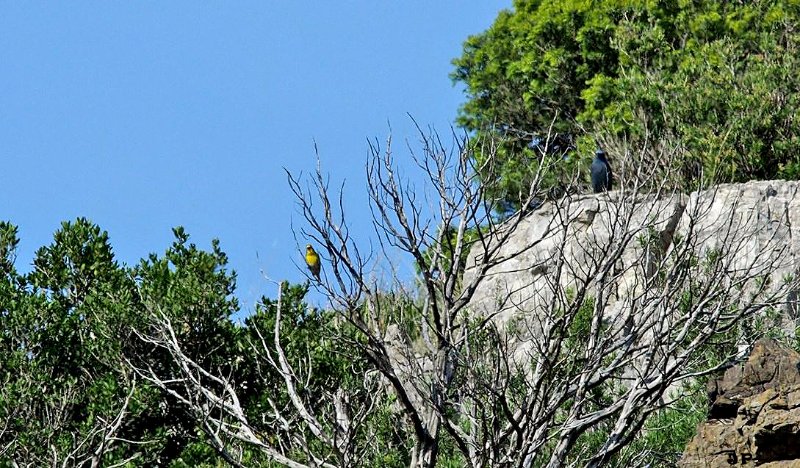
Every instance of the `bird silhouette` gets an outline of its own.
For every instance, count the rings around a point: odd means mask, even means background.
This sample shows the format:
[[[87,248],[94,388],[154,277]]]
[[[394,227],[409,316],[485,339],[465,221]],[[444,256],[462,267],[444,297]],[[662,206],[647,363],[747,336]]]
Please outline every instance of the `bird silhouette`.
[[[307,265],[311,273],[318,283],[320,280],[320,269],[321,271],[320,257],[319,256],[310,243],[306,247],[306,251],[305,258]]]
[[[599,193],[611,190],[613,185],[613,176],[611,168],[606,156],[605,150],[597,149],[590,169],[592,186],[594,193]]]

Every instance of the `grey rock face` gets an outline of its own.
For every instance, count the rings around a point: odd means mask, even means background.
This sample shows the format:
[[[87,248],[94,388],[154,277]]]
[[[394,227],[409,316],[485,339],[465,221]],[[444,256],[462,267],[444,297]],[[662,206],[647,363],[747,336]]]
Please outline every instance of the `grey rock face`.
[[[618,204],[613,192],[609,194],[574,197],[547,203],[529,215],[520,225],[511,241],[502,247],[501,254],[509,259],[489,272],[474,296],[472,303],[473,309],[478,315],[494,317],[503,324],[520,314],[527,315],[549,307],[555,296],[566,294],[594,281],[599,261],[612,253],[618,255],[615,268],[622,276],[613,297],[609,298],[608,306],[613,307],[618,297],[637,287],[639,275],[652,274],[655,258],[649,257],[645,251],[648,247],[632,238],[656,237],[662,251],[667,248],[685,207],[686,197],[678,194],[661,198],[642,196]],[[470,271],[468,261],[467,280],[474,272]],[[620,219],[625,219],[625,226],[620,226]]]
[[[798,195],[800,183],[793,181],[753,181],[742,184],[723,184],[712,190],[692,193],[677,232],[686,235],[690,232],[697,237],[697,252],[699,257],[706,257],[713,252],[718,252],[727,245],[735,251],[733,267],[742,269],[769,265],[770,274],[768,288],[777,292],[786,280],[797,277],[800,272],[800,202]],[[793,289],[785,298],[783,311],[787,320],[796,319],[796,295]]]
[[[506,323],[513,319],[531,319],[552,307],[553,301],[594,282],[600,274],[610,275],[612,287],[598,292],[608,320],[612,321],[620,310],[629,306],[647,286],[647,279],[663,268],[662,259],[669,256],[670,249],[691,248],[699,261],[708,261],[723,251],[732,261],[731,268],[741,270],[767,269],[771,272],[765,286],[778,291],[785,280],[800,275],[800,214],[800,183],[793,181],[756,181],[743,184],[727,184],[689,195],[671,194],[658,197],[651,195],[632,195],[619,192],[565,198],[557,202],[548,202],[529,214],[500,253],[508,259],[489,271],[473,296],[472,309],[476,315],[493,318],[499,323]],[[786,326],[796,317],[796,293],[792,291],[784,298]],[[615,260],[610,271],[598,271],[598,263],[609,259]],[[477,252],[472,253],[465,276],[468,280],[475,272],[469,269]]]

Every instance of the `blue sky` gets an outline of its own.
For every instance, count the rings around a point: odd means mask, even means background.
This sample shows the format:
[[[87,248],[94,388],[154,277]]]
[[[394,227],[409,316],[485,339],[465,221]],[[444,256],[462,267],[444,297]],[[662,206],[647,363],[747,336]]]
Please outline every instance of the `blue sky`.
[[[108,231],[118,260],[131,265],[152,252],[162,253],[172,241],[171,226],[183,225],[196,244],[207,249],[212,238],[219,238],[239,276],[239,297],[248,309],[261,294],[274,295],[274,288],[261,278],[261,269],[272,278],[300,281],[303,277],[296,264],[302,261],[291,228],[303,225],[282,170],[311,171],[315,166],[314,140],[319,147],[323,168],[335,182],[346,180],[348,215],[357,222],[356,237],[368,241],[366,197],[363,186],[367,138],[385,141],[390,125],[395,143],[417,139],[407,115],[447,133],[465,96],[447,77],[466,37],[486,30],[501,9],[511,7],[511,1],[445,1],[205,2],[3,2],[0,11],[0,218],[19,225],[21,240],[16,267],[27,272],[36,248],[50,243],[61,222],[84,215]]]

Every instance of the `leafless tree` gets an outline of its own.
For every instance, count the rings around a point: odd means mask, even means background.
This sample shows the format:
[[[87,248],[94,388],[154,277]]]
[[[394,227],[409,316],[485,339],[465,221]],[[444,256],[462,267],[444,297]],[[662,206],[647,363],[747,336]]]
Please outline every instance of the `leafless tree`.
[[[594,465],[605,462],[632,439],[652,412],[670,402],[670,392],[682,381],[712,372],[725,362],[724,356],[712,363],[701,361],[708,346],[762,311],[781,306],[791,285],[770,276],[783,268],[787,229],[773,231],[738,211],[735,199],[723,213],[711,213],[715,189],[689,199],[675,190],[669,160],[676,160],[681,150],[666,144],[657,147],[664,165],[636,164],[654,159],[652,147],[617,154],[625,176],[618,191],[598,196],[568,196],[540,207],[548,164],[543,150],[540,164],[532,165],[530,192],[520,195],[521,209],[499,224],[493,216],[499,202],[490,198],[498,156],[490,143],[461,139],[449,151],[436,134],[422,137],[422,155],[410,154],[424,176],[427,192],[418,191],[399,176],[391,148],[371,144],[367,170],[373,220],[384,256],[391,257],[398,250],[414,263],[419,272],[418,332],[418,340],[395,325],[410,312],[382,301],[382,291],[370,276],[372,252],[366,254],[350,236],[342,205],[318,168],[309,190],[290,174],[290,182],[311,229],[305,234],[325,248],[329,267],[322,288],[338,310],[367,337],[365,350],[398,397],[414,432],[411,466],[434,466],[443,431],[452,440],[470,466],[563,466],[571,460]],[[607,442],[594,452],[575,455],[577,437],[602,423],[608,427]],[[537,231],[526,222],[532,210],[541,211]],[[513,317],[512,326],[496,329],[500,316]],[[473,151],[480,151],[485,165],[477,168]]]
[[[284,422],[293,445],[278,445],[253,430],[230,381],[193,362],[183,351],[164,314],[154,311],[160,333],[145,339],[169,351],[182,370],[179,379],[166,380],[153,369],[139,369],[140,374],[189,406],[230,463],[239,463],[227,449],[232,439],[260,448],[274,460],[292,466],[349,466],[363,454],[364,443],[346,429],[375,410],[384,392],[397,400],[397,409],[407,421],[411,467],[436,466],[444,438],[451,440],[461,461],[468,466],[596,466],[607,462],[635,438],[650,415],[681,397],[681,383],[716,371],[735,355],[754,322],[783,307],[795,282],[785,262],[789,230],[782,215],[766,224],[758,221],[759,210],[743,209],[733,192],[712,188],[688,195],[677,192],[669,159],[680,153],[668,144],[634,150],[622,144],[614,148],[622,177],[615,192],[548,199],[545,181],[554,163],[543,143],[538,164],[529,165],[530,191],[519,194],[519,210],[501,220],[495,216],[503,201],[491,197],[500,182],[499,156],[492,142],[458,137],[450,147],[435,134],[422,133],[421,152],[408,151],[423,179],[418,188],[400,174],[392,144],[369,143],[367,185],[378,246],[366,246],[352,236],[340,190],[332,189],[320,166],[309,179],[287,174],[308,227],[301,234],[320,246],[324,262],[322,281],[314,284],[326,295],[340,322],[355,330],[359,339],[341,338],[374,369],[355,397],[342,388],[327,395],[334,410],[323,414],[297,391],[297,381],[313,378],[314,369],[305,366],[303,376],[283,356],[279,319],[269,339],[259,334],[265,363],[277,370],[290,400],[289,407],[272,406],[272,418]],[[416,283],[408,287],[398,274],[382,276],[378,270],[384,258],[392,268],[403,262],[416,270]],[[581,436],[597,431],[604,440],[598,445],[580,444]],[[348,402],[364,401],[364,392],[374,394],[368,405],[347,406]],[[640,164],[652,159],[658,150],[664,165]],[[300,446],[302,462],[287,455]]]
[[[168,352],[177,366],[177,374],[169,376],[151,367],[144,368],[129,364],[138,374],[188,407],[216,450],[233,466],[242,466],[243,453],[249,448],[263,453],[270,459],[293,468],[311,467],[357,466],[370,449],[369,440],[375,435],[364,432],[365,421],[385,393],[377,379],[363,376],[363,385],[347,393],[343,387],[328,389],[323,397],[330,405],[321,404],[302,391],[316,370],[310,364],[310,357],[294,364],[287,358],[281,331],[285,283],[278,283],[278,296],[273,330],[264,330],[255,324],[250,327],[258,337],[249,341],[250,348],[259,359],[259,375],[268,378],[262,366],[268,367],[279,375],[280,382],[271,394],[266,395],[268,410],[254,421],[237,393],[241,388],[233,378],[205,368],[189,356],[184,349],[168,315],[154,306],[148,306],[154,325],[150,334],[139,334],[140,339]]]
[[[390,259],[399,250],[418,269],[420,302],[412,306],[385,301],[386,294],[372,273],[372,252],[364,252],[350,235],[341,199],[332,194],[319,166],[309,188],[290,174],[289,181],[311,230],[303,233],[324,247],[330,267],[320,286],[343,316],[367,338],[364,351],[396,395],[413,430],[412,466],[431,466],[436,465],[441,435],[446,430],[459,444],[466,442],[459,435],[458,423],[443,417],[452,406],[451,397],[456,370],[461,364],[459,354],[469,337],[464,317],[468,313],[472,296],[487,271],[517,255],[501,256],[499,251],[528,213],[544,199],[542,179],[549,169],[543,157],[529,176],[533,181],[528,192],[519,194],[520,209],[500,224],[494,216],[502,201],[490,199],[491,190],[498,180],[479,180],[479,174],[493,174],[498,163],[493,142],[483,142],[481,146],[465,137],[456,140],[454,147],[448,148],[437,135],[422,133],[422,153],[410,155],[422,174],[424,189],[419,191],[398,175],[390,139],[383,150],[377,143],[370,143],[370,154],[367,164],[367,184],[375,229],[383,256]],[[473,267],[478,273],[471,281],[461,281],[468,251],[476,248],[481,250]],[[424,338],[415,346],[402,331],[401,321],[405,317],[415,320],[414,326]],[[474,154],[479,151],[486,156],[483,167],[476,167]],[[525,248],[536,248],[536,240]],[[541,153],[546,154],[546,142]]]

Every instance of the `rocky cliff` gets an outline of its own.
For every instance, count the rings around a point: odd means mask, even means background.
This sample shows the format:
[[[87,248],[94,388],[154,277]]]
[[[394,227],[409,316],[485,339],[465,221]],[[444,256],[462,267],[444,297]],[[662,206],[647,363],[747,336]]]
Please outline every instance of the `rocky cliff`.
[[[609,317],[615,316],[647,286],[647,278],[655,274],[665,253],[674,247],[674,239],[692,238],[691,248],[699,259],[724,250],[732,255],[731,269],[768,270],[770,281],[776,289],[785,279],[798,276],[800,269],[800,182],[779,180],[720,185],[714,188],[685,195],[676,193],[642,194],[619,192],[571,197],[544,204],[529,214],[517,228],[513,237],[500,251],[509,259],[489,271],[474,295],[473,308],[481,315],[494,317],[502,323],[516,316],[532,314],[549,306],[557,295],[576,290],[597,280],[598,274],[613,275],[603,302]],[[796,292],[788,288],[784,303],[788,321],[796,316]],[[598,271],[606,255],[615,255],[612,272]]]
[[[729,368],[721,378],[711,380],[708,386],[710,405],[708,420],[699,427],[697,434],[687,447],[680,463],[681,467],[726,467],[734,465],[745,465],[768,467],[781,467],[800,466],[800,354],[792,350],[782,347],[770,340],[761,340],[756,343],[747,361]]]
[[[471,302],[472,314],[497,323],[511,362],[503,365],[523,372],[526,397],[545,415],[541,418],[559,427],[563,448],[584,431],[603,430],[604,443],[592,462],[603,463],[638,434],[648,415],[684,397],[684,384],[712,371],[716,363],[741,361],[757,337],[767,332],[793,337],[796,328],[798,279],[800,275],[800,183],[791,181],[760,181],[741,184],[728,184],[688,194],[638,191],[628,189],[595,195],[571,196],[538,207],[519,222],[506,224],[514,231],[486,269],[478,268],[493,242],[490,237],[474,246],[467,260],[464,283],[481,278]],[[792,407],[800,394],[775,392],[764,396],[752,395],[735,406],[743,421],[758,420],[765,406]],[[749,454],[780,450],[758,439],[765,431],[753,429]],[[780,426],[780,437],[793,437],[798,427],[792,423]]]

